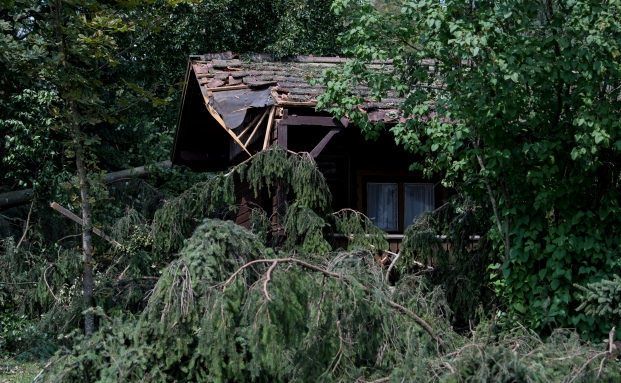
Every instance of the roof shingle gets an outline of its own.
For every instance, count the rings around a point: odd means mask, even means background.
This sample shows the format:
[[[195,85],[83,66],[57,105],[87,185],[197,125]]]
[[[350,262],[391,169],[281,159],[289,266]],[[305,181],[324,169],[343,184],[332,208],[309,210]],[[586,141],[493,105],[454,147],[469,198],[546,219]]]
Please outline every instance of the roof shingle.
[[[270,87],[272,102],[276,105],[293,105],[313,107],[317,105],[317,97],[325,91],[325,85],[313,81],[320,78],[326,69],[336,68],[346,62],[346,58],[334,57],[299,56],[285,61],[275,61],[270,56],[262,55],[252,55],[240,59],[229,53],[191,56],[191,67],[198,80],[202,93],[206,100],[211,99],[214,92],[225,92],[248,88],[253,89]],[[403,100],[393,93],[389,94],[387,99],[380,100],[374,99],[368,87],[360,85],[355,88],[354,92],[366,101],[360,107],[369,113],[370,119],[375,122],[381,121],[390,122],[397,120],[399,116],[398,105]],[[379,71],[392,70],[392,63],[387,61],[373,63],[368,66]]]

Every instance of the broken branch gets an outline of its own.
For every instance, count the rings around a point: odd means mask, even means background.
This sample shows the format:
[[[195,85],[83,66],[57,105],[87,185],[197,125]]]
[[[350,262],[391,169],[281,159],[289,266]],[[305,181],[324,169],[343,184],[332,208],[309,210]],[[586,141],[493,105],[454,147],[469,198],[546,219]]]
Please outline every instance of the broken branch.
[[[444,343],[442,339],[436,335],[434,331],[428,323],[415,313],[407,308],[393,301],[389,300],[388,303],[391,307],[410,317],[426,331],[436,342],[440,348],[444,348]]]
[[[18,250],[25,238],[29,230],[30,221],[32,212],[33,211],[34,201],[32,201],[30,207],[27,217],[24,230],[22,235],[16,246],[16,250]]]
[[[50,203],[50,207],[58,212],[62,215],[81,225],[83,224],[82,218],[79,217],[75,214],[69,210],[55,202]],[[95,227],[91,230],[97,235],[111,244],[117,247],[122,247],[122,245],[115,240],[108,236],[101,230]]]
[[[266,275],[263,286],[263,290],[267,300],[271,302],[271,298],[269,295],[268,289],[268,285],[271,279],[271,275],[276,266],[277,266],[278,262],[273,262],[268,269]]]
[[[235,278],[245,269],[256,264],[265,263],[294,263],[305,268],[319,272],[332,277],[340,279],[342,275],[337,273],[331,272],[320,267],[295,258],[276,258],[274,259],[260,259],[254,260],[243,265],[236,271],[223,283],[223,287],[225,288],[232,283]]]

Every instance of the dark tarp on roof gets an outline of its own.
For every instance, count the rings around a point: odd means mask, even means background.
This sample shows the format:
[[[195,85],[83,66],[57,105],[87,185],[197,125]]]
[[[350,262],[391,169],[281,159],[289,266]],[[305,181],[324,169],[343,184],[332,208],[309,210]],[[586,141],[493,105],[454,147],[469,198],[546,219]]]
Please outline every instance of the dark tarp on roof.
[[[233,90],[218,92],[213,92],[210,103],[222,118],[228,128],[234,130],[240,127],[245,119],[248,109],[253,108],[262,108],[274,104],[269,88],[258,90],[250,89],[245,89]]]

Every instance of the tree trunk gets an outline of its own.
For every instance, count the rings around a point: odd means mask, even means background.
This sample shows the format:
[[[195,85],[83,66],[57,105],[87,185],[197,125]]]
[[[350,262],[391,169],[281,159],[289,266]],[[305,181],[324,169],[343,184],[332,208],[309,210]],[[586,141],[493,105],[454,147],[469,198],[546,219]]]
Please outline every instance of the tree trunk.
[[[73,137],[73,143],[75,155],[76,168],[78,177],[83,221],[82,228],[83,266],[83,294],[84,304],[86,312],[84,320],[84,328],[86,336],[91,336],[94,331],[94,315],[90,310],[93,306],[93,251],[92,236],[93,232],[92,219],[92,214],[89,197],[89,186],[85,162],[84,142],[80,125],[80,115],[75,100],[69,99],[70,114],[67,122]],[[55,27],[55,32],[60,41],[59,49],[61,64],[65,70],[69,70],[69,65],[67,56],[69,52],[67,45],[66,36],[63,30],[64,25],[63,22],[62,11],[63,1],[57,0],[54,4]],[[63,93],[70,94],[69,89],[64,89]]]
[[[84,148],[82,135],[79,127],[75,122],[72,127],[74,138],[75,161],[79,183],[83,224],[82,229],[83,265],[83,296],[86,312],[84,320],[84,328],[86,336],[90,336],[94,331],[94,314],[88,310],[93,307],[93,289],[94,285],[93,278],[93,252],[92,235],[93,231],[92,220],[92,212],[89,198],[90,198],[88,178],[84,162]],[[72,107],[72,112],[77,118],[75,107]]]

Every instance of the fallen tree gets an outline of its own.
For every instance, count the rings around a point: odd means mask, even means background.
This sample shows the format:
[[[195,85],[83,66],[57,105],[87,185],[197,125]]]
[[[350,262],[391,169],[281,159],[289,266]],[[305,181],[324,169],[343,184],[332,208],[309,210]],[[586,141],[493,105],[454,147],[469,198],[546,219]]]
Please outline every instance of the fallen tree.
[[[145,165],[108,173],[104,176],[103,181],[108,184],[116,182],[125,179],[142,177],[147,175],[154,169],[166,169],[171,167],[172,165],[171,161],[163,161],[152,165]],[[29,202],[34,197],[34,189],[30,188],[21,190],[0,193],[0,210],[25,204]]]
[[[105,325],[91,338],[77,337],[75,346],[61,351],[41,374],[38,382],[216,381],[220,382],[247,381],[357,381],[409,381],[424,382],[449,381],[549,381],[582,382],[598,380],[611,381],[621,377],[618,364],[607,350],[598,350],[582,343],[576,334],[568,331],[556,333],[546,341],[522,327],[496,334],[484,323],[464,337],[453,331],[448,320],[450,313],[440,290],[427,288],[422,277],[405,277],[392,287],[385,281],[382,270],[368,251],[286,256],[264,246],[256,235],[228,221],[206,220],[196,230],[176,259],[163,270],[144,311],[136,317],[101,318]],[[440,337],[445,347],[437,348]]]
[[[427,246],[438,245],[438,236],[431,223],[412,228],[396,269],[399,273],[392,279],[374,257],[384,244],[382,233],[365,216],[353,211],[329,212],[326,183],[308,156],[275,149],[262,152],[229,172],[199,183],[163,206],[149,224],[130,214],[120,222],[114,236],[124,243],[123,254],[104,273],[117,284],[130,277],[132,261],[147,259],[147,265],[165,265],[139,300],[148,304],[135,311],[94,309],[101,329],[88,339],[75,332],[37,378],[38,382],[197,381],[233,382],[252,381],[281,382],[334,381],[361,382],[413,381],[417,382],[470,381],[514,382],[561,381],[567,382],[614,381],[621,377],[621,372],[612,347],[598,348],[582,342],[575,332],[560,330],[545,340],[507,318],[480,314],[480,323],[463,332],[453,330],[451,304],[464,298],[447,301],[443,288],[419,271],[432,272],[424,266],[427,257],[472,257],[481,247],[473,248],[463,214],[450,221],[452,228],[453,248],[448,255]],[[230,210],[238,178],[248,181],[256,192],[287,187],[294,200],[287,203],[282,222],[287,239],[271,242],[263,225],[251,225],[250,231],[229,221],[204,217],[220,216]],[[432,271],[458,282],[473,275],[471,270],[457,269],[439,262]],[[328,226],[350,240],[347,250],[333,249],[327,240]],[[476,304],[473,293],[477,280],[463,292]]]

